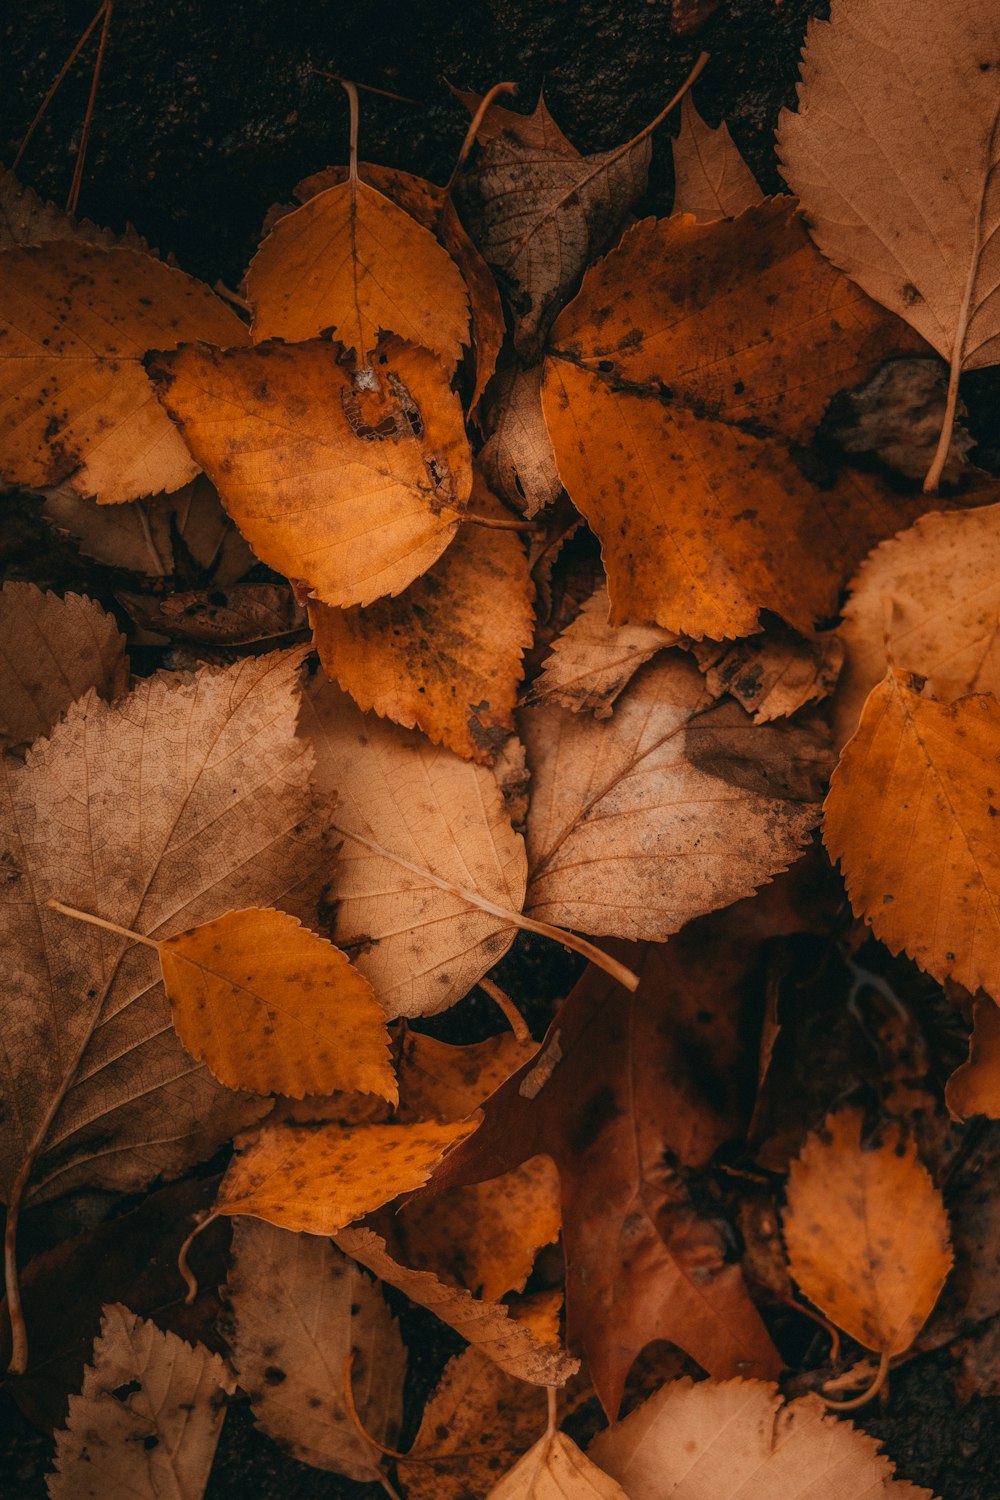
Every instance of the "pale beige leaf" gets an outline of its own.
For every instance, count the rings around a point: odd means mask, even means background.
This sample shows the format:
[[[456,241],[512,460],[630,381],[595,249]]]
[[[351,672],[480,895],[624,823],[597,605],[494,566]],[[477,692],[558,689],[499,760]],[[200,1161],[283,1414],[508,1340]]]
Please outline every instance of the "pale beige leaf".
[[[759,1381],[693,1382],[685,1379],[667,1384],[627,1418],[596,1437],[588,1452],[594,1461],[620,1482],[631,1500],[881,1500],[933,1500],[930,1492],[893,1479],[893,1465],[879,1453],[876,1440],[827,1414],[819,1397],[809,1396],[785,1404],[776,1385]]]
[[[26,583],[6,583],[0,595],[0,739],[12,744],[31,741],[49,731],[74,700],[93,687],[106,699],[113,699],[128,686],[128,663],[116,621],[93,600],[69,593],[63,599]]]
[[[198,466],[156,400],[141,361],[149,349],[171,350],[187,339],[232,346],[247,342],[247,331],[233,311],[202,284],[158,260],[128,248],[106,249],[61,239],[40,246],[3,250],[0,277],[0,428],[3,444],[2,477],[9,483],[38,487],[68,481],[75,492],[111,504],[162,491],[173,491],[195,476]]]
[[[228,669],[151,677],[112,707],[91,694],[74,704],[48,740],[37,743],[23,764],[0,765],[0,837],[6,875],[0,912],[7,981],[1,1012],[6,1042],[0,1067],[4,1111],[0,1134],[0,1176],[6,1196],[25,1160],[39,1153],[28,1193],[45,1197],[86,1183],[129,1192],[203,1158],[261,1110],[262,1103],[224,1089],[184,1051],[173,1030],[155,951],[46,908],[52,897],[152,937],[215,918],[245,900],[300,905],[318,870],[308,815],[311,750],[295,736],[300,651],[242,660]]]
[[[353,832],[441,878],[474,891],[506,910],[522,910],[527,874],[523,841],[512,829],[499,789],[489,770],[466,761],[417,735],[363,713],[333,685],[315,682],[303,701],[301,731],[315,741],[318,789],[336,795],[335,830]],[[344,837],[330,869],[329,899],[335,906],[333,937],[372,984],[379,1000],[389,1016],[432,1014],[454,1004],[504,955],[513,940],[514,927],[349,837]]]
[[[706,685],[714,697],[730,693],[759,724],[794,714],[805,705],[829,696],[837,682],[845,652],[839,639],[833,634],[807,639],[779,625],[764,634],[729,642],[703,641],[690,647],[705,677]]]
[[[118,1303],[105,1306],[91,1364],[85,1369],[82,1393],[70,1397],[67,1425],[56,1434],[55,1471],[48,1479],[49,1500],[202,1500],[225,1415],[224,1397],[233,1393],[235,1384],[223,1360],[200,1343],[192,1346],[171,1332],[162,1332]]]
[[[1000,504],[967,511],[929,514],[873,552],[854,581],[839,633],[845,648],[845,665],[833,703],[835,743],[842,747],[857,728],[868,693],[882,680],[888,665],[925,675],[936,698],[949,702],[968,693],[990,693],[1000,698]]]
[[[833,0],[829,21],[809,21],[796,114],[786,110],[779,120],[778,146],[784,177],[800,200],[819,249],[873,297],[909,321],[954,368],[978,369],[1000,358],[1000,154],[997,60],[1000,53],[1000,15],[993,0],[965,0],[944,10],[935,0],[897,0],[874,6],[866,0]]]
[[[615,627],[609,623],[610,605],[606,586],[602,584],[585,603],[580,613],[552,644],[552,649],[531,689],[531,700],[540,703],[556,703],[575,712],[592,711],[597,719],[609,718],[615,701],[639,668],[662,648],[678,644],[680,636],[656,626],[626,624]]]
[[[733,702],[713,703],[694,661],[679,651],[648,665],[619,701],[612,720],[600,722],[546,706],[526,710],[521,721],[533,786],[527,841],[531,878],[526,909],[536,918],[590,933],[662,940],[694,917],[749,895],[794,859],[818,817],[819,786],[829,764],[825,746],[814,730],[798,726],[758,726]]]
[[[571,1496],[576,1500],[631,1500],[618,1483],[594,1464],[566,1434],[555,1431],[546,1434],[533,1446],[490,1492],[490,1500],[565,1500]]]
[[[563,490],[541,406],[542,365],[534,365],[526,370],[516,366],[497,374],[488,391],[486,426],[488,436],[480,455],[484,471],[492,487],[510,503],[517,506],[529,520],[558,498]]]
[[[512,1318],[504,1304],[476,1300],[468,1291],[445,1286],[429,1273],[402,1266],[387,1253],[385,1241],[368,1229],[350,1229],[337,1234],[336,1242],[341,1249],[370,1269],[376,1276],[403,1291],[411,1300],[431,1311],[459,1333],[507,1373],[537,1385],[560,1386],[579,1369],[579,1363],[561,1349],[537,1340],[528,1327]]]
[[[353,1353],[351,1384],[355,1408],[367,1432],[379,1443],[395,1445],[401,1422],[406,1353],[398,1328],[378,1287],[324,1237],[292,1233],[255,1219],[241,1218],[234,1223],[232,1258],[226,1288],[225,1330],[239,1384],[247,1392],[258,1425],[302,1462],[361,1481],[375,1478],[379,1474],[378,1453],[361,1438],[346,1409],[345,1386],[348,1357]]]
[[[702,222],[735,216],[762,200],[764,195],[735,145],[724,121],[716,128],[709,127],[699,114],[689,91],[680,102],[680,132],[672,143],[675,186],[672,214],[687,213]]]

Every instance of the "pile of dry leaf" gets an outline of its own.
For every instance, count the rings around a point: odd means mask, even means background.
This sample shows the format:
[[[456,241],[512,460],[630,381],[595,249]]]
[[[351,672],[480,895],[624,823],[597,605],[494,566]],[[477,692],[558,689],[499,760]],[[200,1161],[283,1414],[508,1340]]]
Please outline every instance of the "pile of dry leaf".
[[[918,1496],[867,1436],[826,1409],[877,1399],[903,1361],[951,1345],[961,1393],[1000,1393],[999,1142],[981,1117],[1000,1118],[1000,483],[970,462],[959,376],[1000,360],[1000,17],[992,0],[969,0],[942,38],[931,1],[834,0],[830,21],[810,25],[797,110],[781,118],[778,153],[792,197],[763,198],[730,138],[681,100],[673,216],[636,222],[655,124],[619,150],[581,157],[540,102],[531,116],[469,94],[470,155],[447,188],[357,160],[357,95],[349,167],[319,171],[272,213],[240,294],[208,289],[150,250],[45,206],[8,174],[0,184],[0,470],[113,583],[117,612],[15,581],[0,596],[3,994],[0,1060],[10,1393],[56,1439],[51,1498],[203,1495],[228,1400],[239,1387],[263,1430],[305,1463],[421,1500],[593,1495],[609,1500]],[[591,961],[539,1044],[490,973],[523,928],[579,950]],[[405,1453],[400,1292],[462,1336]],[[483,988],[497,1006],[479,1041],[458,1046],[423,1023]],[[47,1249],[19,1257],[19,1222],[49,1206]],[[90,1228],[60,1243],[58,1202],[89,1206]],[[192,1171],[234,1142],[221,1177]]]

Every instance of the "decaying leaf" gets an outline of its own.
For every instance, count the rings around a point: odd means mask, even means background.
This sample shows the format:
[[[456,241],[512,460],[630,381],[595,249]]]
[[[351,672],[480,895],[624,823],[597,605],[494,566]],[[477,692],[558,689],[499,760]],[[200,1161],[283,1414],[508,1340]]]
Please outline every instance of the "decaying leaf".
[[[232,1262],[226,1289],[226,1333],[239,1383],[248,1394],[258,1425],[305,1463],[361,1481],[378,1477],[377,1452],[361,1438],[347,1411],[345,1397],[348,1361],[354,1406],[366,1430],[379,1442],[391,1445],[399,1438],[406,1354],[398,1328],[378,1287],[324,1237],[293,1233],[253,1219],[238,1219],[234,1225]]]
[[[672,143],[675,184],[672,214],[690,214],[703,223],[726,217],[734,217],[762,200],[763,194],[735,145],[724,121],[716,128],[709,127],[697,111],[692,95],[689,91],[681,101],[679,134]]]
[[[519,1461],[490,1492],[490,1500],[560,1500],[571,1495],[577,1500],[630,1500],[617,1482],[596,1466],[566,1434],[555,1430],[546,1433]]]
[[[784,1404],[776,1386],[757,1380],[693,1383],[687,1379],[666,1384],[636,1412],[595,1439],[588,1454],[623,1486],[631,1500],[783,1500],[875,1500],[884,1495],[891,1500],[934,1500],[929,1491],[893,1479],[893,1464],[879,1452],[876,1440],[827,1414],[819,1397],[809,1396]]]
[[[524,843],[512,828],[498,788],[489,771],[371,715],[364,715],[332,684],[315,684],[303,701],[301,731],[315,742],[318,789],[337,795],[336,828],[361,835],[369,844],[345,836],[331,868],[330,900],[334,903],[333,937],[371,982],[388,1016],[433,1014],[460,1000],[509,948],[515,931],[508,922],[479,909],[371,848],[371,843],[457,885],[472,888],[500,907],[520,911],[527,881]]]
[[[6,583],[0,593],[0,740],[10,744],[27,743],[50,732],[69,704],[92,688],[109,701],[126,689],[129,669],[122,638],[114,618],[94,601],[71,593],[62,598],[25,583]]]
[[[619,700],[611,720],[604,723],[546,706],[525,710],[520,724],[533,780],[527,839],[530,880],[526,909],[535,917],[590,933],[661,940],[693,918],[747,895],[793,860],[818,817],[819,786],[829,762],[821,737],[805,726],[757,726],[734,702],[714,703],[691,657],[677,650],[646,666]]]
[[[480,461],[490,485],[510,503],[517,506],[529,520],[556,500],[563,491],[541,407],[541,365],[535,365],[527,369],[516,366],[498,373],[487,395],[485,423],[488,436],[480,455]]]
[[[733,643],[697,642],[691,648],[713,697],[729,692],[759,724],[792,715],[807,704],[828,696],[836,686],[845,652],[839,637],[829,634],[809,639],[777,626],[758,636],[752,636]]]
[[[33,189],[20,182],[12,170],[0,165],[0,251],[16,246],[38,245],[55,240],[74,240],[108,249],[124,246],[150,253],[148,245],[130,227],[120,236],[87,220],[81,220],[53,204],[42,199]]]
[[[833,0],[829,21],[809,21],[796,113],[782,112],[777,145],[785,179],[801,201],[818,248],[871,295],[911,323],[951,366],[950,399],[954,403],[960,371],[992,365],[1000,356],[1000,271],[995,242],[1000,225],[1000,108],[995,81],[1000,25],[992,0],[969,0],[956,8],[942,34],[940,9],[930,0],[909,0],[873,8],[863,0]],[[949,447],[950,422],[945,423],[938,460],[942,464]],[[935,487],[940,473],[937,461],[928,476],[928,487]]]
[[[105,1307],[101,1334],[94,1344],[93,1363],[85,1370],[82,1394],[70,1398],[67,1426],[56,1435],[55,1473],[47,1481],[50,1500],[197,1500],[204,1495],[225,1413],[224,1397],[234,1391],[234,1383],[223,1360],[200,1344],[191,1346],[170,1332],[165,1334],[118,1303]]]
[[[877,1142],[863,1142],[863,1111],[850,1107],[829,1117],[822,1133],[810,1135],[789,1173],[784,1230],[792,1274],[805,1295],[853,1339],[888,1358],[905,1352],[923,1327],[938,1297],[952,1264],[947,1215],[939,1192],[917,1155],[915,1145],[894,1121],[883,1125]]]
[[[346,1090],[375,1094],[392,1102],[398,1097],[384,1015],[367,980],[350,964],[345,954],[286,912],[247,907],[160,941],[160,960],[175,1027],[185,1049],[229,1088],[297,1097]]]
[[[75,493],[111,503],[178,488],[194,476],[198,466],[156,401],[141,362],[149,349],[174,350],[181,341],[202,339],[224,346],[245,344],[248,332],[235,313],[202,284],[160,261],[129,248],[106,249],[68,240],[55,240],[43,245],[3,250],[0,283],[0,432],[3,442],[2,476],[7,482],[36,487],[69,481]]]
[[[919,481],[926,475],[939,441],[946,410],[948,377],[939,360],[932,358],[903,358],[886,361],[864,384],[835,398],[823,422],[823,433],[849,453],[883,464],[910,480]],[[968,460],[975,441],[963,423],[968,414],[964,404],[958,400],[950,447],[940,481],[954,487],[968,480],[972,466]]]
[[[488,763],[512,731],[517,690],[523,670],[522,658],[532,639],[532,588],[524,545],[518,535],[466,521],[439,560],[397,598],[343,611],[317,602],[309,608],[316,647],[325,671],[365,710],[371,710],[407,728],[416,728],[464,758]],[[472,488],[475,514],[500,519],[510,516],[476,477]]]
[[[531,700],[538,703],[555,703],[576,712],[591,711],[597,719],[608,718],[618,697],[641,666],[660,650],[679,643],[679,636],[656,626],[638,625],[610,625],[609,620],[610,605],[606,586],[602,585],[591,595],[575,619],[552,643],[552,649],[531,689]]]
[[[381,1279],[402,1291],[413,1301],[433,1312],[508,1374],[537,1385],[559,1386],[578,1370],[579,1362],[566,1354],[561,1348],[538,1340],[527,1325],[514,1319],[505,1304],[477,1300],[468,1291],[443,1285],[431,1274],[401,1266],[387,1253],[384,1241],[369,1229],[349,1229],[335,1236],[337,1245]]]
[[[364,604],[404,588],[432,564],[453,538],[471,489],[471,465],[460,405],[438,360],[426,350],[393,338],[380,345],[371,370],[351,372],[334,345],[320,339],[288,346],[277,341],[224,352],[196,344],[158,357],[149,366],[162,402],[219,491],[223,503],[259,557],[288,578],[306,583],[317,597],[332,605]]]
[[[969,1059],[950,1076],[946,1089],[946,1099],[950,1110],[955,1117],[965,1119],[975,1115],[982,1115],[992,1119],[1000,1119],[1000,1007],[990,997],[976,999],[973,1011],[974,1027],[970,1040]]]
[[[840,861],[852,905],[894,954],[904,949],[920,966],[940,980],[951,977],[974,993],[980,987],[1000,1000],[1000,812],[997,748],[1000,743],[1000,703],[990,694],[975,694],[948,705],[921,697],[920,680],[893,671],[869,694],[858,730],[843,751],[825,803],[824,838],[831,857]]]
[[[511,1075],[537,1052],[537,1044],[529,1038],[522,1041],[508,1030],[478,1043],[457,1047],[424,1034],[410,1030],[402,1040],[397,1067],[400,1086],[400,1104],[397,1118],[416,1118],[446,1121],[465,1119]]]
[[[291,589],[285,585],[269,583],[237,583],[224,590],[217,585],[210,589],[180,591],[163,596],[134,594],[123,590],[117,592],[116,598],[143,629],[175,640],[202,642],[217,645],[244,645],[271,641],[303,631],[307,624],[305,611],[298,604]]]
[[[950,701],[970,693],[1000,693],[1000,504],[964,511],[928,514],[895,538],[882,543],[864,563],[854,582],[839,633],[845,648],[845,665],[833,703],[836,744],[842,746],[858,726],[867,695],[882,680],[888,665],[922,674],[939,700]]]

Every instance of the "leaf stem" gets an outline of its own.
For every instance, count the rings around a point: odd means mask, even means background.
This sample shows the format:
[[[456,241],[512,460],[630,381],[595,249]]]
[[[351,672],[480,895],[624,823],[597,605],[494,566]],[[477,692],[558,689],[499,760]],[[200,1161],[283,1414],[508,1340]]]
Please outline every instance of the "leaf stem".
[[[451,174],[442,192],[442,199],[446,200],[450,197],[460,173],[476,139],[478,131],[486,114],[499,94],[504,93],[512,95],[518,93],[516,84],[509,82],[502,82],[493,86],[482,99],[470,123]]]
[[[889,1373],[890,1355],[887,1350],[882,1350],[878,1370],[872,1384],[858,1396],[848,1400],[842,1401],[829,1398],[821,1391],[820,1395],[824,1402],[831,1410],[846,1411],[857,1409],[869,1403],[884,1387]]]
[[[356,191],[356,185],[358,181],[359,102],[357,89],[354,83],[345,79],[339,79],[341,84],[348,96],[350,112],[349,143],[349,178],[352,185],[352,202]]]
[[[353,86],[366,92],[378,95],[395,101],[418,106],[422,104],[420,100],[365,83],[357,82]],[[343,84],[345,80],[342,76],[334,72],[310,66],[309,71],[312,75]]]
[[[49,908],[80,921],[109,931],[133,941],[154,949],[159,953],[161,944],[153,939],[138,933],[133,930],[68,905],[54,899],[49,899],[46,904]]]
[[[930,494],[937,492],[950,449],[957,406],[958,390],[962,364],[961,349],[956,342],[956,348],[951,361],[946,403],[941,430],[932,463],[923,483],[923,492]]]
[[[105,0],[103,9],[104,15],[95,64],[76,158],[71,186],[67,201],[67,211],[74,216],[77,210],[98,87],[106,49],[113,8],[113,0]]]
[[[211,1210],[199,1219],[183,1242],[178,1252],[177,1266],[187,1288],[184,1305],[191,1305],[196,1300],[199,1289],[198,1281],[191,1270],[188,1257],[188,1253],[195,1238],[213,1222],[221,1216],[219,1210]]]
[[[36,129],[69,70],[79,55],[98,23],[105,14],[106,0],[102,0],[101,4],[60,69],[37,111],[22,140],[13,160],[11,170],[16,172]]]
[[[527,1041],[531,1039],[529,1028],[517,1007],[508,995],[485,975],[479,982],[479,986],[497,1005],[504,1015],[518,1041]]]
[[[538,533],[541,529],[536,522],[524,520],[495,518],[471,512],[464,512],[461,520],[466,523],[477,525],[486,529],[509,530],[524,532]]]

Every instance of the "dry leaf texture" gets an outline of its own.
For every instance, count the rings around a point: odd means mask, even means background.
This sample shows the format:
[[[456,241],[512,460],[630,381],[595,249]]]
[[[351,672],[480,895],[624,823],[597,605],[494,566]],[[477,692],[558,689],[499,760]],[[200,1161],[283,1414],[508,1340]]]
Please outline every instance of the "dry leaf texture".
[[[140,362],[149,349],[173,349],[184,340],[202,339],[225,346],[246,343],[246,327],[208,287],[155,259],[132,249],[108,249],[61,239],[36,247],[4,250],[0,280],[0,433],[3,446],[2,476],[7,482],[37,487],[69,480],[76,492],[110,504],[180,487],[197,473],[197,465],[158,404]]]
[[[171,1333],[164,1333],[117,1303],[105,1307],[101,1334],[94,1346],[93,1363],[85,1370],[82,1394],[70,1398],[68,1425],[56,1435],[55,1473],[48,1480],[49,1500],[202,1500],[225,1414],[224,1397],[233,1393],[234,1383],[223,1360],[200,1344],[192,1346]]]
[[[699,114],[689,91],[680,102],[680,132],[672,144],[675,185],[673,214],[691,214],[701,222],[710,222],[722,217],[734,217],[762,200],[763,194],[735,145],[724,121],[716,128],[709,127]]]
[[[838,1327],[869,1349],[894,1357],[909,1348],[930,1314],[952,1265],[947,1216],[940,1193],[917,1156],[914,1140],[904,1138],[898,1122],[885,1124],[876,1143],[862,1141],[864,1121],[861,1109],[845,1109],[829,1117],[822,1132],[810,1135],[799,1157],[791,1163],[784,1220],[784,1236],[792,1273],[800,1288]]]
[[[288,585],[268,583],[235,584],[224,590],[215,585],[210,589],[178,591],[162,597],[118,591],[115,596],[135,621],[145,629],[176,640],[225,645],[254,644],[300,633],[306,627],[306,615]]]
[[[481,1042],[463,1046],[449,1044],[409,1029],[401,1042],[397,1067],[401,1098],[398,1117],[433,1119],[444,1121],[465,1119],[510,1076],[537,1052],[537,1044],[529,1038],[520,1041],[512,1032],[502,1032]]]
[[[918,681],[895,671],[870,693],[859,728],[842,753],[825,804],[824,838],[831,857],[840,861],[852,905],[893,953],[904,950],[939,981],[951,977],[974,993],[980,987],[1000,999],[1000,782],[996,760],[1000,736],[1000,703],[988,694],[971,695],[949,706],[922,698]]]
[[[318,789],[336,795],[336,829],[357,834],[448,882],[474,891],[506,910],[522,910],[527,874],[523,840],[514,832],[492,773],[416,736],[362,712],[331,684],[315,684],[303,703],[301,729],[315,741]],[[507,921],[476,908],[424,876],[345,836],[331,870],[330,900],[335,904],[333,937],[371,982],[388,1016],[432,1014],[457,1002],[504,955],[513,940],[514,929]]]
[[[490,1492],[490,1500],[563,1500],[570,1495],[575,1500],[630,1500],[618,1483],[591,1462],[575,1443],[562,1432],[554,1431],[544,1435],[519,1461]]]
[[[950,1076],[946,1090],[946,1099],[953,1116],[964,1119],[978,1114],[993,1119],[1000,1118],[1000,1007],[991,999],[987,997],[976,1000],[973,1011],[974,1025],[969,1046],[969,1059]]]
[[[732,701],[714,705],[695,664],[679,651],[647,666],[618,702],[613,718],[606,724],[543,706],[524,711],[521,723],[533,788],[527,835],[530,880],[527,909],[534,917],[591,933],[660,940],[679,929],[686,921],[747,895],[793,860],[818,817],[819,786],[829,763],[820,735],[802,726],[758,726]]]
[[[487,397],[486,427],[489,435],[480,455],[480,461],[490,485],[510,503],[516,506],[530,519],[556,500],[563,491],[541,407],[541,365],[535,365],[525,370],[517,367],[498,373]]]
[[[260,559],[291,579],[306,583],[318,598],[337,606],[368,603],[385,594],[399,592],[434,562],[453,537],[471,489],[471,466],[461,409],[439,361],[428,351],[392,338],[379,347],[372,369],[354,374],[338,355],[338,347],[320,339],[296,345],[272,343],[228,351],[192,345],[150,363],[160,398],[221,495],[224,505]]]
[[[678,643],[678,635],[655,626],[639,625],[610,625],[609,618],[610,605],[606,586],[601,585],[587,600],[577,617],[552,643],[552,649],[531,689],[532,702],[558,704],[575,712],[592,711],[597,719],[609,718],[616,700],[640,667],[661,649]]]
[[[62,598],[25,583],[6,583],[0,593],[0,739],[12,744],[27,743],[49,732],[72,702],[93,687],[109,701],[125,690],[128,680],[128,663],[116,621],[94,601],[71,593]]]
[[[378,1287],[324,1237],[290,1232],[253,1219],[240,1219],[234,1224],[232,1261],[226,1288],[226,1333],[240,1385],[248,1393],[258,1425],[304,1463],[361,1481],[378,1476],[378,1454],[359,1435],[347,1412],[344,1391],[348,1357],[353,1354],[350,1379],[355,1408],[367,1432],[388,1446],[396,1442],[401,1422],[406,1353],[399,1331]]]
[[[833,633],[807,640],[778,625],[764,634],[729,643],[702,642],[693,644],[693,654],[705,676],[706,685],[714,697],[731,694],[758,724],[794,714],[805,705],[828,696],[836,686],[844,655],[843,644]]]
[[[2,765],[2,848],[7,876],[0,915],[9,976],[1,1014],[7,1041],[3,1058],[2,1179],[6,1196],[25,1160],[38,1156],[34,1193],[59,1193],[86,1182],[128,1192],[207,1156],[261,1106],[222,1088],[185,1053],[172,1029],[155,951],[49,910],[45,902],[53,897],[150,936],[217,917],[249,898],[268,903],[300,898],[316,867],[306,825],[312,752],[294,735],[299,655],[292,652],[243,660],[227,669],[149,678],[113,707],[92,694],[74,704],[48,740],[37,743],[23,765]]]

